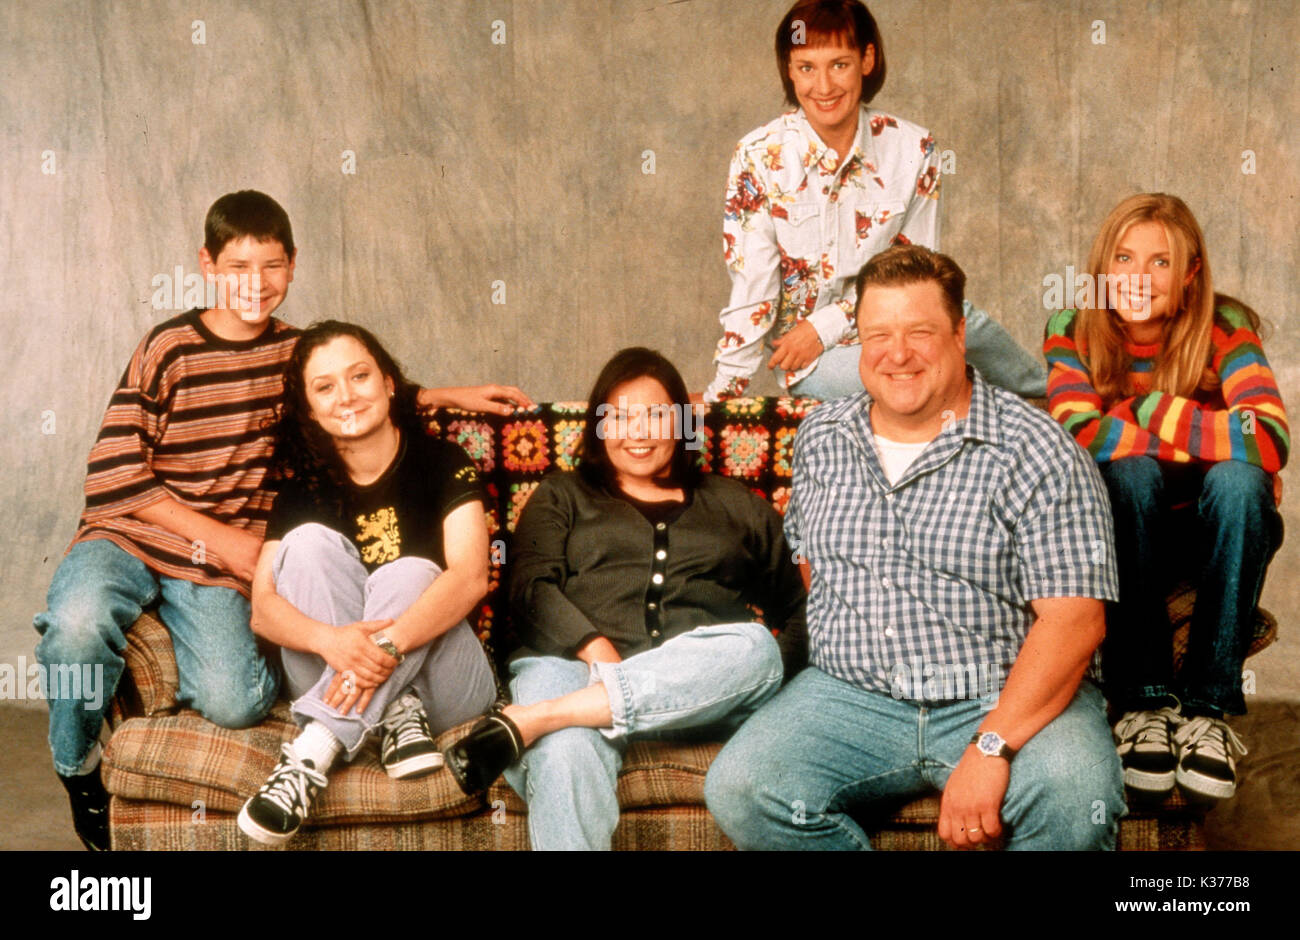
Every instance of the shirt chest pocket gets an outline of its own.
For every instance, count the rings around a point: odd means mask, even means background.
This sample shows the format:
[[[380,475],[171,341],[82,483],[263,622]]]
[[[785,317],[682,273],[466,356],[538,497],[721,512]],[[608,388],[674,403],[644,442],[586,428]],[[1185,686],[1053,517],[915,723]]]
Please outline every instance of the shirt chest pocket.
[[[854,241],[859,259],[863,262],[891,245],[893,239],[901,230],[907,206],[901,199],[866,203],[856,206],[853,211]]]
[[[820,221],[821,207],[815,203],[800,202],[781,206],[773,211],[774,224],[778,242],[788,255],[796,254],[810,256],[816,254],[820,241]]]
[[[931,533],[929,538],[917,540],[918,553],[924,557],[926,563],[943,576],[951,576],[978,582],[986,581],[993,570],[1001,570],[1011,556],[1011,534],[991,510],[991,493],[975,489],[952,489],[945,493],[936,493],[918,513],[917,530]]]

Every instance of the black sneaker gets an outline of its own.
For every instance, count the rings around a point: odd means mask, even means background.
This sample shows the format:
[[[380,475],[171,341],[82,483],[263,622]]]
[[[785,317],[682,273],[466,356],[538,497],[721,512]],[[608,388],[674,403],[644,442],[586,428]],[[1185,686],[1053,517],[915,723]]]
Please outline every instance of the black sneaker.
[[[327,785],[327,778],[316,770],[312,761],[298,759],[290,743],[282,744],[282,758],[256,795],[245,802],[238,816],[238,827],[249,837],[263,844],[276,845],[284,843],[296,833],[308,815],[312,803],[321,788]]]
[[[1214,799],[1232,798],[1236,788],[1235,757],[1246,754],[1247,750],[1241,740],[1221,718],[1199,716],[1187,720],[1177,732],[1175,739],[1179,747],[1177,770],[1177,782],[1184,791],[1197,796]]]
[[[443,757],[436,747],[428,725],[427,715],[418,696],[408,690],[385,710],[383,721],[383,733],[381,749],[381,762],[387,774],[394,779],[406,779],[427,775],[443,765]]]
[[[1142,710],[1126,712],[1113,728],[1123,769],[1124,784],[1136,790],[1151,793],[1165,793],[1174,788],[1178,759],[1173,736],[1184,720],[1176,707],[1164,707],[1157,710]]]
[[[110,840],[108,814],[109,796],[101,780],[100,769],[97,767],[87,775],[57,776],[69,794],[75,832],[88,851],[110,851]]]

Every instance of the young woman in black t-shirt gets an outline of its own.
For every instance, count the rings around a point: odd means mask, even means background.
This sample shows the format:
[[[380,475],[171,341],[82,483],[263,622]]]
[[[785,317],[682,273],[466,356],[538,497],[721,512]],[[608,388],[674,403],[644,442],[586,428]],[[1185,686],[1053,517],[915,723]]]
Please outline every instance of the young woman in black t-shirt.
[[[253,581],[252,629],[281,647],[294,718],[302,727],[261,789],[242,807],[237,824],[249,837],[267,844],[281,844],[297,833],[337,756],[355,757],[370,733],[382,730],[381,761],[391,777],[427,774],[442,764],[432,736],[480,713],[496,696],[491,665],[465,617],[484,596],[488,582],[488,538],[478,470],[459,447],[425,435],[416,411],[416,390],[369,331],[330,320],[304,331],[286,368],[284,398],[278,414],[272,472],[279,475],[278,493]]]

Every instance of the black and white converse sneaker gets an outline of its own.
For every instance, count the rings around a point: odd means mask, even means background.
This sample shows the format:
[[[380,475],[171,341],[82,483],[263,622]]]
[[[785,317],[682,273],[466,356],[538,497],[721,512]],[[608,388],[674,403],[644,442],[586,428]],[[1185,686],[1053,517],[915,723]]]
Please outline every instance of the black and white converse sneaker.
[[[1172,737],[1184,720],[1177,707],[1166,707],[1155,710],[1142,710],[1126,712],[1113,728],[1123,769],[1124,784],[1136,790],[1153,793],[1164,793],[1172,789],[1175,783],[1177,763],[1177,753]]]
[[[1221,718],[1199,716],[1186,720],[1174,737],[1178,747],[1177,782],[1182,789],[1192,795],[1215,799],[1231,798],[1236,790],[1235,756],[1245,755],[1247,750],[1241,740]]]
[[[395,779],[413,778],[429,774],[443,765],[443,756],[436,747],[428,725],[427,715],[418,696],[409,690],[388,706],[383,717],[383,733],[381,749],[381,762],[388,775]]]
[[[109,796],[101,780],[99,766],[86,775],[57,776],[68,793],[73,816],[74,830],[88,851],[109,851],[110,845],[108,814]]]
[[[267,845],[280,845],[292,837],[307,817],[312,803],[321,788],[327,785],[327,778],[316,770],[312,760],[299,760],[290,743],[282,744],[282,758],[256,795],[245,802],[238,816],[238,826],[248,837]]]

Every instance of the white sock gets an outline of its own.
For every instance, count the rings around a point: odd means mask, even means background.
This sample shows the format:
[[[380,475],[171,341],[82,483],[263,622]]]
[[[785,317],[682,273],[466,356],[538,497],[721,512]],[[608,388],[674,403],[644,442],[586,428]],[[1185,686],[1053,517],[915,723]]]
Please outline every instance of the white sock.
[[[316,770],[323,773],[327,771],[343,749],[342,744],[322,722],[312,720],[308,722],[292,743],[295,754],[301,760],[310,760]]]

